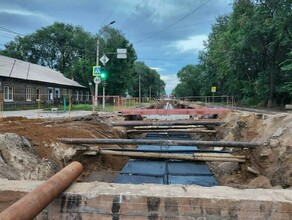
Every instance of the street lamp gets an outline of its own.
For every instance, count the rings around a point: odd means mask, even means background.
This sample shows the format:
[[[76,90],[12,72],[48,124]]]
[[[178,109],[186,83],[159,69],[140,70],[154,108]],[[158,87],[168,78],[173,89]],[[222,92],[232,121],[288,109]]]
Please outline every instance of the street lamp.
[[[99,66],[99,47],[100,49],[99,36],[98,36],[103,30],[103,29],[115,23],[115,21],[114,21],[110,22],[110,23],[106,25],[101,28],[100,29],[98,32],[97,37],[97,41],[96,56],[96,66]],[[95,94],[94,107],[94,111],[96,111],[98,106],[98,84],[99,83],[95,82]]]

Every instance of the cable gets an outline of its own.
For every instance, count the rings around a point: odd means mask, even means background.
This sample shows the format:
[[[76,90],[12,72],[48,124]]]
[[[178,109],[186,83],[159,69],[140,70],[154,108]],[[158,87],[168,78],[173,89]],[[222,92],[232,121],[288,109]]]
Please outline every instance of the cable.
[[[10,38],[8,39],[13,39],[15,38],[11,36],[7,36],[0,34],[1,37]]]
[[[113,12],[117,9],[117,7],[120,2],[120,0],[117,0],[116,4],[105,20],[104,20],[102,24],[104,24],[101,26],[105,26],[104,25],[108,19],[112,16]]]
[[[23,34],[19,33],[16,32],[8,29],[4,27],[1,27],[0,25],[0,30],[12,33],[18,35],[25,36]]]
[[[194,59],[175,59],[177,58],[172,59],[168,59],[154,58],[141,58],[139,56],[137,60],[144,60],[159,61],[194,61]]]
[[[178,23],[185,19],[192,14],[207,4],[210,0],[208,0],[201,5],[192,11],[176,21],[170,25],[163,29],[143,39],[134,43],[137,43],[135,44],[140,43],[153,37],[163,32],[164,32],[172,27]]]
[[[134,16],[135,12],[136,12],[140,9],[142,8],[140,7],[139,7],[141,4],[142,6],[145,0],[141,0],[141,2],[137,4],[138,6],[138,8],[136,5],[136,7],[133,11],[130,17],[129,15],[128,18],[121,26],[120,29],[123,30],[125,26],[129,23],[130,19]],[[134,21],[133,19],[132,22]]]
[[[186,25],[178,27],[174,27],[169,29],[168,32],[180,30],[184,29],[193,28],[191,27],[207,23],[213,22],[213,20],[209,20],[201,22],[188,25]],[[136,33],[132,35],[128,36],[130,38],[134,36],[143,35],[151,34],[155,34],[157,32],[149,32],[145,33]]]

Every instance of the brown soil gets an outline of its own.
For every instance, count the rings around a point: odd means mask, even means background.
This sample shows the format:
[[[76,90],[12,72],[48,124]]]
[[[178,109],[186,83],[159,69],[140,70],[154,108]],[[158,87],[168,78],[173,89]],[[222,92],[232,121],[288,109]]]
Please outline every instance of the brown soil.
[[[92,172],[99,171],[117,171],[121,169],[128,160],[124,158],[117,159],[107,155],[101,156],[86,156],[79,152],[75,152],[71,153],[70,149],[72,146],[60,143],[57,138],[120,138],[124,136],[123,130],[114,129],[110,125],[113,120],[120,120],[117,116],[107,115],[102,116],[95,116],[66,119],[61,120],[59,119],[52,120],[40,119],[29,119],[21,117],[14,117],[2,118],[2,122],[0,124],[0,133],[15,133],[28,139],[36,150],[37,156],[43,160],[48,160],[58,164],[60,168],[73,160],[81,161],[85,169],[82,178],[90,176]],[[104,178],[102,173],[95,179],[99,180]],[[109,146],[104,147],[115,148],[120,147],[116,145]]]
[[[244,188],[268,188],[272,187],[281,188],[288,188],[292,186],[292,114],[285,113],[270,115],[236,111],[219,116],[226,123],[217,129],[218,131],[217,139],[225,141],[251,141],[263,144],[262,145],[253,149],[245,149],[243,150],[233,149],[234,154],[245,155],[247,158],[247,162],[242,169],[226,163],[216,163],[210,164],[217,178],[222,185]]]

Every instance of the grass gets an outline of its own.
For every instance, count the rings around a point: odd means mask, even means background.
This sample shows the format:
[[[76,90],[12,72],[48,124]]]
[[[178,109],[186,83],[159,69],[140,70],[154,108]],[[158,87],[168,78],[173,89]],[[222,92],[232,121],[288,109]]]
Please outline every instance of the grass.
[[[71,108],[72,111],[92,111],[93,107],[92,108],[92,104],[75,104],[77,105],[72,105]],[[118,110],[117,106],[110,105],[106,105],[104,110],[103,108],[102,110],[102,105],[99,105],[97,111],[113,112]],[[67,109],[68,110],[69,110],[68,106]]]
[[[73,105],[71,106],[71,110],[76,111],[92,111],[92,104],[75,104],[77,105]],[[67,106],[67,110],[69,110],[69,106]]]

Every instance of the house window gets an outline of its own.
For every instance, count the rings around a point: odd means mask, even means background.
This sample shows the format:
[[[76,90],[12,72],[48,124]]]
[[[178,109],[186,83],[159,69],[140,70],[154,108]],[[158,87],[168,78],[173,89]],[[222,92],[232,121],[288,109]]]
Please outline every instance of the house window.
[[[13,87],[11,86],[4,86],[4,101],[9,101],[7,102],[12,101],[13,101]]]
[[[90,95],[88,91],[86,91],[86,101],[89,101],[90,99]]]
[[[80,94],[80,99],[82,102],[84,98],[83,95],[83,91],[81,91]]]
[[[76,91],[76,101],[80,100],[79,99],[79,91]]]
[[[53,88],[49,87],[48,88],[48,100],[53,100]]]
[[[60,88],[55,88],[55,98],[60,98]]]
[[[63,96],[67,96],[67,89],[63,89]]]
[[[26,90],[26,101],[31,101],[31,87],[27,87]]]
[[[39,101],[41,100],[40,93],[40,88],[37,88],[36,91],[36,100]]]

